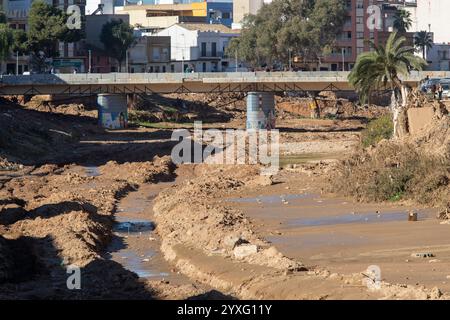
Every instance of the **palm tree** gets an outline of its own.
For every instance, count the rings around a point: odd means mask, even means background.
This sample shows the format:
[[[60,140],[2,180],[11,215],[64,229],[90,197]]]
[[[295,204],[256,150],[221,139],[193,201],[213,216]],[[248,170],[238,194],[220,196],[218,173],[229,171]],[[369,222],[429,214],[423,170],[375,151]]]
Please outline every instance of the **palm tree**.
[[[427,50],[432,48],[433,44],[433,40],[431,35],[432,34],[426,31],[420,31],[415,35],[414,39],[414,43],[416,47],[422,50],[422,55],[423,59],[425,59],[426,53]]]
[[[407,104],[407,90],[401,79],[401,76],[408,76],[411,70],[422,70],[427,64],[425,60],[419,57],[414,55],[415,49],[412,47],[403,45],[407,38],[402,36],[397,38],[397,32],[393,32],[388,39],[385,46],[377,45],[371,41],[369,43],[373,51],[363,53],[358,56],[355,66],[349,75],[349,80],[360,95],[361,101],[366,101],[370,96],[373,91],[378,90],[389,89],[392,93],[391,105],[394,121],[394,136],[397,136],[398,130],[397,131],[398,117],[402,108]],[[398,92],[401,92],[402,104],[399,103]]]
[[[404,10],[400,9],[402,10],[398,10],[394,18],[394,20],[393,27],[399,32],[405,32],[409,29],[410,29],[412,25],[412,21],[411,14],[409,11]]]

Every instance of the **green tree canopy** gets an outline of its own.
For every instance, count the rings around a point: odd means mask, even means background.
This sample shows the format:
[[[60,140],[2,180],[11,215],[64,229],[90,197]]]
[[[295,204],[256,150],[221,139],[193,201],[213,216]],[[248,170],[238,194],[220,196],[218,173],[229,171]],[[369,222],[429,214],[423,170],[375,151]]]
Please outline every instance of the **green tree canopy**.
[[[264,5],[256,15],[249,15],[244,19],[242,32],[240,37],[232,40],[227,50],[228,55],[233,56],[238,53],[239,57],[254,66],[260,66],[266,64],[271,65],[277,63],[288,64],[289,54],[301,56],[304,60],[317,61],[319,57],[331,51],[337,35],[341,30],[346,16],[345,1],[341,0],[275,0],[271,3]]]
[[[402,10],[398,10],[394,18],[394,21],[393,26],[398,32],[403,33],[401,32],[406,32],[411,28],[412,24],[411,12],[401,9]]]
[[[123,60],[125,60],[128,49],[134,44],[135,40],[133,33],[133,28],[127,23],[120,19],[121,20],[112,20],[104,24],[101,31],[100,39],[110,56],[114,58],[118,61],[120,68],[121,68]]]
[[[1,9],[0,12],[0,24],[3,24],[7,22],[7,19],[5,14]]]
[[[414,40],[414,45],[422,51],[422,58],[425,59],[427,49],[431,49],[433,45],[433,40],[430,32],[425,31],[420,31],[415,35]]]
[[[3,23],[4,24],[0,24],[0,62],[3,61],[8,58],[8,57],[10,53],[11,47],[13,43],[13,35],[11,30],[7,25]]]
[[[407,39],[404,36],[398,37],[395,31],[389,37],[385,45],[377,45],[371,41],[370,44],[374,51],[361,53],[358,57],[356,63],[349,76],[349,81],[359,93],[364,102],[374,90],[389,88],[390,90],[401,89],[402,85],[401,76],[407,76],[411,70],[421,70],[428,64],[423,59],[413,54],[415,51],[413,47],[403,45]]]
[[[56,45],[58,40],[62,40],[67,28],[65,24],[66,20],[66,15],[58,8],[46,3],[42,0],[35,0],[32,4],[29,14],[28,22],[29,26],[28,35],[28,48],[36,54],[41,51],[43,51],[46,57],[54,57],[58,55],[58,51]]]
[[[28,39],[27,34],[24,30],[20,29],[13,29],[12,32],[12,37],[13,39],[11,47],[11,51],[13,52],[17,52],[20,54],[24,54],[28,53],[28,47],[27,43]]]

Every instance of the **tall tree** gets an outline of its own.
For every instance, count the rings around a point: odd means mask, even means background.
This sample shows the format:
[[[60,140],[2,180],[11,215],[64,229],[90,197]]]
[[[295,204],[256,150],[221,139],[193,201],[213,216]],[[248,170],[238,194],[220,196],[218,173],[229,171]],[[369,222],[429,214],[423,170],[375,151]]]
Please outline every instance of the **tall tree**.
[[[5,24],[7,21],[7,19],[5,14],[1,9],[0,12],[0,24]]]
[[[422,51],[422,58],[425,59],[426,57],[426,51],[432,48],[433,44],[432,34],[426,31],[420,31],[415,35],[414,39],[414,43],[416,47]]]
[[[406,32],[411,28],[412,24],[411,12],[401,9],[399,10],[398,10],[394,18],[394,22],[393,25],[394,29],[401,33]]]
[[[0,63],[7,59],[9,57],[10,51],[13,41],[13,36],[11,30],[6,24],[2,23],[1,25],[0,23]]]
[[[43,72],[47,67],[45,61],[49,58],[57,57],[59,53],[57,46],[57,41],[63,39],[67,31],[66,22],[66,16],[64,12],[58,8],[46,3],[42,0],[34,0],[29,13],[28,22],[28,47],[31,52],[31,59],[34,69],[39,72]]]
[[[119,65],[120,71],[122,70],[122,62],[126,59],[127,50],[135,43],[135,39],[133,33],[133,28],[127,23],[120,19],[121,20],[112,20],[104,24],[101,31],[100,39],[110,56],[114,58],[118,61]]]
[[[393,114],[394,124],[394,136],[398,136],[399,131],[398,120],[402,107],[406,106],[408,93],[406,88],[401,79],[402,76],[408,76],[412,70],[422,70],[427,64],[425,60],[413,54],[416,50],[412,47],[404,45],[406,38],[402,36],[398,37],[396,31],[389,36],[385,46],[377,45],[373,42],[370,42],[373,51],[363,53],[358,56],[356,63],[349,76],[349,81],[359,93],[362,101],[366,101],[374,90],[385,89],[390,89],[392,93],[392,97],[391,106]],[[400,102],[400,94],[401,96],[401,105]]]
[[[240,59],[244,60],[254,66],[271,65],[277,63],[288,64],[290,56],[299,55],[305,60],[317,61],[320,56],[330,51],[335,41],[337,35],[341,30],[346,16],[345,1],[341,0],[275,0],[271,3],[264,5],[256,15],[249,15],[244,19],[242,32],[240,37],[232,40],[227,51],[228,55],[233,56],[237,53]]]

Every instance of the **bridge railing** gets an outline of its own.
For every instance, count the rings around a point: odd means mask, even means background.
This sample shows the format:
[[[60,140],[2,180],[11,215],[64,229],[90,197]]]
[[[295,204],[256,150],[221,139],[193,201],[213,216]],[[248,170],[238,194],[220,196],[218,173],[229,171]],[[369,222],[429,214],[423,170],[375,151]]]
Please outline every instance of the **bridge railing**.
[[[340,72],[318,71],[316,72],[240,72],[218,73],[123,73],[91,74],[87,73],[83,74],[44,74],[22,75],[6,75],[0,76],[0,84],[4,86],[7,85],[50,85],[67,84],[72,85],[95,84],[160,83],[180,83],[188,81],[196,81],[208,83],[219,82],[219,83],[232,82],[267,82],[271,81],[276,82],[303,82],[313,81],[322,82],[347,81],[349,72]],[[412,72],[410,76],[404,80],[415,81],[419,81],[428,75],[430,78],[439,77],[450,77],[450,72],[432,71],[427,71],[423,72]]]

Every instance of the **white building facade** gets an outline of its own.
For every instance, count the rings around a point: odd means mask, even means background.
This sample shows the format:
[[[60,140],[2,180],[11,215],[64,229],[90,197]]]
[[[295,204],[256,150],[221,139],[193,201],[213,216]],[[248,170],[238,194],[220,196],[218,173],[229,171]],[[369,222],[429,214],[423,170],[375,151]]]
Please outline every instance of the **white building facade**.
[[[170,72],[180,72],[192,69],[196,72],[223,72],[232,70],[236,67],[234,59],[226,57],[225,51],[231,39],[240,35],[224,25],[210,24],[176,24],[157,33],[158,36],[167,36],[171,38],[171,63]]]

